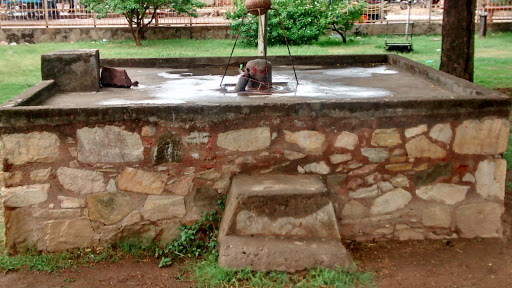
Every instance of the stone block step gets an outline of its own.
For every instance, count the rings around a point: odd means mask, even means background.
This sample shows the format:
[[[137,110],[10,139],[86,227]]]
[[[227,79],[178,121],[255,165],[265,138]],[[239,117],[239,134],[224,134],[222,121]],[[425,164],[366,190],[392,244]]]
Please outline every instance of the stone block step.
[[[321,177],[313,175],[261,175],[253,176],[241,175],[234,177],[227,201],[225,213],[221,223],[219,238],[220,251],[219,264],[224,267],[231,268],[245,268],[250,267],[255,270],[267,271],[272,270],[290,271],[291,272],[319,266],[329,267],[350,265],[352,261],[350,255],[342,245],[333,206],[327,194],[327,189]]]

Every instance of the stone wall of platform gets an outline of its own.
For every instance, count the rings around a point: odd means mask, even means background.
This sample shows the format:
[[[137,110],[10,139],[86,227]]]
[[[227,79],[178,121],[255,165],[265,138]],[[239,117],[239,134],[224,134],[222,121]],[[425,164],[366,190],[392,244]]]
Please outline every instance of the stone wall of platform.
[[[473,119],[470,112],[465,116],[419,117],[390,122],[385,118],[361,118],[289,115],[275,115],[270,113],[227,115],[218,122],[172,121],[151,117],[146,121],[123,121],[88,124],[80,122],[58,125],[34,126],[18,129],[2,128],[0,143],[2,162],[2,202],[5,210],[6,246],[13,254],[34,245],[38,250],[53,251],[78,247],[99,246],[134,237],[165,243],[173,238],[181,224],[195,222],[204,212],[216,209],[216,201],[228,192],[234,174],[322,174],[334,205],[342,238],[360,241],[378,239],[425,239],[489,237],[501,237],[504,205],[506,162],[500,155],[506,150],[510,124],[505,116],[488,116]]]

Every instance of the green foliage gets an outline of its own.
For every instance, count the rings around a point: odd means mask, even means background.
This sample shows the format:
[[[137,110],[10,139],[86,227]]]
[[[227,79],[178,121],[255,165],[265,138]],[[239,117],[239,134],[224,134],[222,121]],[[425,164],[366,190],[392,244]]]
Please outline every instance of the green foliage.
[[[213,212],[205,212],[198,221],[191,225],[184,225],[179,227],[180,233],[174,240],[163,249],[157,249],[155,253],[156,257],[162,257],[159,267],[169,266],[181,259],[186,259],[202,257],[206,257],[214,262],[218,257],[218,253],[217,249],[218,243],[217,239],[218,233],[218,228],[221,218],[216,210]]]
[[[358,271],[352,272],[340,268],[332,270],[323,268],[317,268],[308,270],[306,274],[291,274],[284,272],[270,271],[272,272],[256,272],[249,269],[237,270],[231,270],[220,267],[216,261],[203,260],[203,261],[194,262],[186,266],[185,271],[192,277],[188,280],[194,281],[198,287],[301,287],[306,288],[313,287],[334,287],[338,288],[353,287],[365,287],[372,286],[374,280],[372,274],[367,272],[363,273]]]
[[[4,271],[25,269],[33,271],[41,271],[49,273],[67,268],[77,267],[75,266],[94,263],[111,262],[117,262],[120,257],[133,257],[139,260],[154,255],[157,248],[155,244],[142,239],[130,239],[116,243],[115,247],[110,246],[93,248],[77,249],[54,253],[44,253],[38,252],[35,248],[31,248],[24,252],[10,257],[6,254],[0,256],[0,270]]]
[[[157,244],[153,243],[151,239],[141,240],[143,239],[127,239],[121,242],[118,242],[115,248],[118,248],[124,255],[128,255],[133,257],[139,260],[149,257],[155,254],[157,249]]]
[[[507,162],[507,171],[508,171],[512,170],[512,128],[509,135],[509,139],[508,143],[507,148],[503,155],[504,158]]]
[[[152,23],[156,16],[157,10],[163,9],[181,14],[187,14],[194,17],[197,17],[196,8],[204,6],[203,2],[196,0],[81,0],[81,4],[88,6],[88,10],[98,13],[98,17],[103,18],[109,13],[121,14],[126,18],[137,46],[140,46],[140,41],[143,37],[147,27]]]
[[[179,227],[180,233],[174,240],[163,249],[157,249],[155,255],[157,257],[162,257],[160,262],[159,267],[169,266],[178,260],[183,259],[188,259],[201,257],[205,257],[211,261],[217,261],[218,257],[218,253],[217,249],[218,245],[218,229],[221,219],[220,213],[225,210],[225,204],[226,196],[223,196],[216,201],[219,211],[205,212],[198,221],[191,225],[183,225]]]
[[[98,17],[105,17],[107,13],[121,14],[130,19],[132,19],[136,16],[142,17],[143,16],[150,16],[153,14],[147,15],[148,11],[152,11],[154,9],[165,9],[180,13],[188,14],[195,17],[196,16],[195,9],[204,5],[203,3],[197,0],[81,0],[81,4],[88,5],[89,10],[98,13]]]
[[[4,255],[0,256],[0,270],[4,271],[25,269],[33,271],[41,271],[49,273],[67,268],[74,267],[79,264],[105,262],[105,261],[114,262],[118,260],[118,256],[116,252],[109,247],[105,248],[87,249],[73,250],[56,253],[40,253],[33,248],[30,249],[21,254],[13,256]]]
[[[362,17],[363,10],[365,3],[350,5],[347,1],[335,0],[331,4],[326,0],[315,1],[309,0],[296,0],[292,1],[284,0],[274,0],[272,6],[275,10],[268,11],[268,45],[286,44],[285,37],[282,30],[284,28],[289,45],[298,45],[309,44],[318,40],[325,33],[326,29],[336,29],[342,32],[352,29],[354,22]],[[232,20],[230,25],[236,35],[239,29],[242,41],[249,45],[256,45],[258,37],[258,16],[246,15],[242,26],[242,18],[246,10],[243,0],[235,0],[235,11],[226,13],[226,18]],[[279,15],[281,16],[282,24],[280,20]]]

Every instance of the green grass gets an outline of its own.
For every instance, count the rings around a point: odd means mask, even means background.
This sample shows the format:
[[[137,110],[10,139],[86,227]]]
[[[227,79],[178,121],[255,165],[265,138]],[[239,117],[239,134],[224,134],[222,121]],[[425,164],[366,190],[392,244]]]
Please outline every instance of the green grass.
[[[32,248],[22,253],[12,256],[0,252],[0,273],[4,273],[11,270],[19,270],[24,269],[32,271],[41,271],[49,273],[68,268],[74,268],[80,265],[88,265],[92,263],[111,262],[116,262],[121,257],[130,257],[139,260],[154,256],[157,246],[150,241],[134,239],[119,242],[113,246],[82,249],[76,249],[62,252],[50,253],[41,253]]]
[[[354,287],[370,287],[374,286],[374,278],[371,273],[358,271],[352,272],[340,268],[331,270],[331,269],[320,268],[311,269],[303,273],[295,274],[291,274],[284,272],[256,272],[249,269],[239,270],[230,270],[219,267],[216,261],[202,260],[204,261],[190,262],[184,269],[189,277],[183,275],[183,280],[190,280],[195,282],[197,287],[296,287],[300,288],[329,287],[343,288]]]
[[[5,102],[24,90],[40,81],[40,55],[51,51],[69,49],[99,49],[102,58],[174,57],[229,56],[234,40],[193,40],[173,39],[171,40],[153,40],[143,41],[142,47],[135,47],[133,40],[106,41],[88,41],[72,43],[45,43],[29,45],[0,46],[0,102]],[[477,38],[475,46],[475,82],[489,88],[512,87],[512,49],[508,49],[512,41],[512,32],[492,34],[484,39]],[[354,37],[349,37],[348,44],[343,44],[339,38],[324,37],[315,44],[303,46],[291,46],[291,55],[351,54],[365,54],[384,53],[384,36],[370,37]],[[439,68],[441,42],[439,36],[416,36],[414,40],[414,52],[402,55],[435,68]],[[238,43],[235,56],[253,56],[257,54],[255,48]],[[269,47],[269,55],[287,55],[287,50],[285,46]]]
[[[29,250],[17,255],[11,256],[4,254],[0,256],[0,272],[4,273],[8,271],[24,269],[32,271],[40,271],[49,273],[68,268],[72,268],[80,265],[103,262],[113,262],[118,261],[119,253],[110,247],[105,248],[84,249],[53,253],[41,253],[33,249]]]

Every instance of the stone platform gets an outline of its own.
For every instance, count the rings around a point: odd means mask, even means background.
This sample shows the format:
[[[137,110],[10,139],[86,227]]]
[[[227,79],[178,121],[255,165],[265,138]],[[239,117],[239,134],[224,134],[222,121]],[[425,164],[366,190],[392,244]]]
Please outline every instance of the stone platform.
[[[232,251],[255,253],[253,249],[277,249],[280,240],[286,241],[289,256],[271,260],[251,258],[258,262],[273,261],[277,268],[286,261],[309,265],[307,251],[305,240],[316,234],[316,247],[343,239],[358,241],[502,237],[506,164],[502,156],[507,147],[511,98],[396,55],[324,56],[294,56],[299,81],[330,89],[320,97],[300,91],[294,96],[280,94],[261,97],[216,96],[207,88],[199,96],[189,92],[194,86],[187,84],[181,99],[158,78],[141,76],[164,73],[170,84],[189,83],[177,73],[207,71],[196,78],[223,72],[228,58],[101,59],[101,66],[129,67],[141,86],[137,89],[101,88],[99,93],[81,92],[64,93],[54,79],[45,81],[27,90],[0,108],[0,148],[2,196],[5,213],[6,250],[13,254],[33,247],[41,251],[54,251],[80,247],[105,246],[134,237],[164,244],[176,237],[179,225],[195,223],[203,213],[216,209],[216,201],[228,192],[233,178],[235,188],[240,175],[305,175],[299,179],[321,178],[326,188],[292,180],[301,190],[287,190],[275,183],[260,191],[238,192],[245,197],[223,238],[231,238]],[[340,88],[345,83],[371,90],[384,89],[390,95],[379,97],[356,90],[359,97],[350,97],[353,91]],[[288,69],[289,57],[268,57],[276,69]],[[156,88],[168,91],[166,101],[150,104]],[[127,104],[95,105],[104,96],[126,100]],[[248,57],[232,57],[234,67],[253,59]],[[365,78],[359,77],[375,69],[383,73]],[[281,209],[296,207],[285,215]],[[299,197],[292,200],[283,190]],[[284,265],[283,270],[301,268]],[[337,227],[332,224],[333,208]]]
[[[327,188],[320,177],[311,175],[259,175],[255,176],[236,176],[233,180],[219,234],[219,265],[227,268],[242,269],[250,267],[255,270],[269,271],[276,270],[293,272],[320,266],[332,268],[336,266],[346,267],[352,265],[352,258],[341,243],[333,206],[327,195]]]

